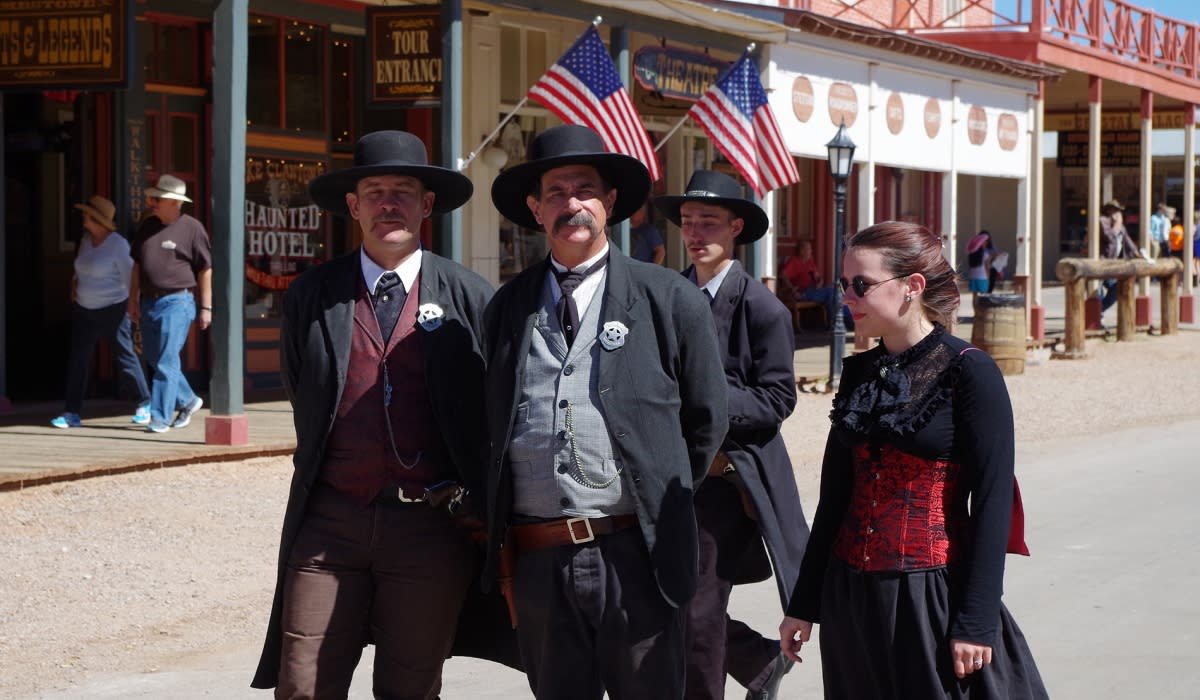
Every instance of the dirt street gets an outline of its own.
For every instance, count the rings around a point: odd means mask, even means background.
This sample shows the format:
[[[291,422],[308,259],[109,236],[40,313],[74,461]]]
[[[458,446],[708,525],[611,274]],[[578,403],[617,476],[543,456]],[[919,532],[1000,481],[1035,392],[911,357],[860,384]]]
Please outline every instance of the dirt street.
[[[82,685],[103,674],[188,669],[190,660],[234,648],[258,648],[269,611],[279,530],[291,467],[286,458],[192,466],[89,479],[0,494],[0,630],[0,698],[29,698]],[[1200,418],[1200,334],[1185,330],[1181,335],[1120,344],[1091,341],[1092,358],[1080,361],[1048,360],[1029,365],[1025,374],[1008,378],[1017,419],[1018,459],[1040,441],[1071,436],[1091,436],[1100,441],[1112,427],[1159,426]],[[801,394],[796,412],[784,427],[804,503],[810,517],[816,503],[820,457],[828,425],[829,396]]]

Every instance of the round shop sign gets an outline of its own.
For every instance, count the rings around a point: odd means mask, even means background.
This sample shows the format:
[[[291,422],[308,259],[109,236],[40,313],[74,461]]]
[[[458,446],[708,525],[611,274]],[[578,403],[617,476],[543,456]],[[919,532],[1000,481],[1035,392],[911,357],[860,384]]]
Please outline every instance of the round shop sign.
[[[986,140],[988,128],[986,111],[982,107],[976,106],[972,106],[968,113],[967,120],[967,129],[969,142],[973,145],[982,145]]]
[[[856,93],[853,87],[849,84],[838,82],[831,85],[829,89],[828,102],[829,115],[834,126],[838,126],[843,123],[848,127],[852,127],[856,120],[858,112],[858,102]]]
[[[997,126],[997,135],[1000,148],[1005,151],[1011,151],[1015,149],[1017,145],[1019,137],[1019,126],[1016,117],[1010,113],[1005,113],[999,116]]]
[[[795,116],[802,123],[806,123],[810,118],[814,110],[815,101],[813,87],[811,81],[803,76],[799,76],[794,79],[792,87],[792,105]]]
[[[888,97],[886,108],[886,122],[888,130],[894,135],[898,135],[902,131],[904,124],[904,105],[903,100],[899,93],[893,92]]]
[[[941,121],[942,121],[940,108],[940,104],[936,98],[929,98],[925,105],[923,113],[923,119],[925,132],[930,139],[935,139],[940,131]]]

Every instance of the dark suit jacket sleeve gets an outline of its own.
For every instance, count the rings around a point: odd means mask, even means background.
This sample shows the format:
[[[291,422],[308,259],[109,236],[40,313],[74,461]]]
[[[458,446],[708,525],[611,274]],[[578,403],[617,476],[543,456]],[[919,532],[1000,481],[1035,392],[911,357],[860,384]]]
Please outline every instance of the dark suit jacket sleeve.
[[[725,437],[728,427],[728,409],[726,383],[708,302],[695,286],[688,288],[680,285],[676,294],[676,329],[679,346],[679,388],[681,401],[680,416],[683,433],[688,449],[694,484],[698,484],[702,480]]]
[[[787,612],[788,616],[816,623],[822,622],[820,606],[826,569],[832,550],[832,545],[850,501],[853,486],[850,449],[831,432],[827,439],[821,473],[819,501],[796,583],[789,601]]]
[[[280,337],[281,374],[283,386],[290,401],[294,408],[297,397],[297,389],[302,369],[301,364],[301,353],[299,347],[300,340],[297,336],[299,320],[298,315],[298,293],[290,288],[284,295],[284,311],[281,322]]]
[[[730,437],[735,438],[742,431],[776,430],[792,412],[797,400],[794,373],[794,341],[791,319],[786,309],[772,297],[756,297],[752,303],[746,305],[749,337],[747,350],[752,354],[750,375],[743,379],[731,376],[728,388],[729,426]]]

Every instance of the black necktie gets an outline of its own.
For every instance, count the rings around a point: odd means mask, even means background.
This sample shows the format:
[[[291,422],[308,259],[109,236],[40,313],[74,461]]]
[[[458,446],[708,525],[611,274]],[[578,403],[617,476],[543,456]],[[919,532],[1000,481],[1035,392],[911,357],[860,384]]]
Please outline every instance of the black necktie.
[[[377,284],[373,301],[375,312],[380,329],[382,340],[386,344],[396,324],[407,297],[399,276],[394,272],[390,271],[381,276]]]
[[[572,345],[580,320],[578,308],[572,295],[585,278],[603,269],[607,263],[608,257],[606,256],[583,272],[568,270],[561,272],[553,270],[562,293],[558,302],[557,309],[558,318],[566,340],[568,348]]]
[[[702,290],[711,307],[714,297],[710,292],[707,287],[701,289]]]

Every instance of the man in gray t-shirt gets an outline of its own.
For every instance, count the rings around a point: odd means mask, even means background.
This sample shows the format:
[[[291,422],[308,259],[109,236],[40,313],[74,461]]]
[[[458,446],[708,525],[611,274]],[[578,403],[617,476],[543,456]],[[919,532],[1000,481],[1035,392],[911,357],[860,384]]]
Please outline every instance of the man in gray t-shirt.
[[[644,205],[630,217],[630,226],[631,257],[641,261],[661,265],[665,257],[665,247],[660,231],[649,221],[647,213],[648,206]]]
[[[143,357],[152,370],[151,391],[151,421],[147,428],[148,432],[163,433],[172,428],[185,428],[204,402],[193,391],[183,373],[180,355],[186,342],[192,321],[197,319],[200,330],[206,330],[212,322],[212,266],[210,241],[202,223],[182,212],[182,203],[193,201],[185,196],[186,184],[177,177],[165,173],[147,193],[152,214],[157,221],[145,220],[131,252],[135,262],[129,300],[129,316],[141,325]],[[199,295],[199,314],[193,291]]]

